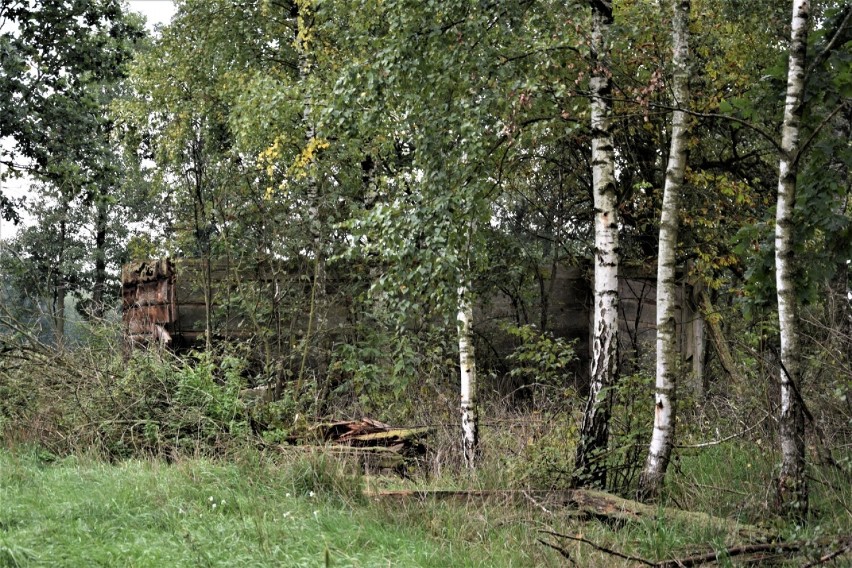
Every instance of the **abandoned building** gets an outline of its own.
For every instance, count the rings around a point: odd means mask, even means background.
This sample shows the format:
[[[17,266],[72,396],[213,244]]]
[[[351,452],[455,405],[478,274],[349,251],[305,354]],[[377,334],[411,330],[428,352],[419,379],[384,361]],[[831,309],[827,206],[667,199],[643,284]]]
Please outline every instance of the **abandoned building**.
[[[295,306],[297,324],[280,325],[269,319],[248,321],[245,308],[234,307],[235,282],[252,282],[261,296],[277,297],[283,277],[305,290],[304,276],[300,285],[291,268],[260,265],[240,269],[217,263],[204,270],[204,263],[195,259],[138,261],[124,266],[122,272],[123,321],[130,340],[134,343],[157,343],[178,350],[198,345],[207,332],[208,301],[215,312],[215,333],[221,337],[242,337],[257,333],[258,326],[279,328],[272,335],[286,333],[299,335],[307,316],[304,305]],[[577,358],[571,371],[580,379],[587,377],[590,354],[591,317],[591,288],[589,271],[574,267],[561,266],[547,274],[545,289],[550,291],[545,304],[533,307],[546,310],[548,329],[555,336],[574,341]],[[620,279],[620,353],[625,364],[636,365],[641,359],[652,360],[655,352],[655,317],[656,279],[648,267],[623,267]],[[479,301],[475,318],[475,328],[481,344],[479,353],[484,357],[506,357],[517,343],[502,329],[505,323],[524,324],[539,322],[534,310],[520,310],[516,299],[506,292],[495,291]],[[685,283],[680,287],[677,306],[679,341],[685,372],[691,372],[696,390],[703,390],[705,355],[705,322],[697,306],[697,290]],[[349,308],[339,294],[328,308],[330,327],[346,321]],[[205,280],[209,294],[205,296]]]

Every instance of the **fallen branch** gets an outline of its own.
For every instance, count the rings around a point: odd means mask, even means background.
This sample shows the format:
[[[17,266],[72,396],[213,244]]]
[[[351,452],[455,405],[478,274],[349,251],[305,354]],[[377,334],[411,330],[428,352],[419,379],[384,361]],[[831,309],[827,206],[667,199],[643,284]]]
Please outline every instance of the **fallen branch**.
[[[468,500],[486,500],[501,499],[519,503],[533,499],[536,506],[553,508],[559,506],[575,510],[585,516],[611,522],[640,522],[644,520],[663,518],[691,526],[700,526],[712,530],[723,532],[736,538],[750,542],[765,542],[777,540],[774,534],[755,526],[743,524],[735,520],[714,516],[701,512],[694,512],[671,508],[662,508],[619,497],[602,491],[577,489],[557,491],[482,490],[432,490],[428,491],[406,490],[366,492],[365,497],[376,499],[396,499],[445,500],[449,499]]]
[[[563,538],[579,542],[581,542],[590,546],[601,552],[626,560],[639,563],[648,566],[658,566],[653,562],[649,561],[639,557],[630,556],[615,550],[604,547],[582,537],[562,534],[546,530],[539,531],[559,538]]]
[[[803,568],[808,568],[829,562],[836,558],[852,551],[852,537],[848,537],[843,543],[841,547],[831,552],[824,555],[817,560],[807,564]]]
[[[685,445],[677,445],[674,447],[681,449],[692,449],[703,448],[718,445],[728,441],[742,436],[758,427],[769,417],[769,412],[765,416],[756,423],[742,431],[726,437],[702,443]]]
[[[757,555],[767,553],[777,556],[799,552],[810,547],[836,545],[837,540],[814,542],[804,541],[761,543],[742,545],[681,558],[655,562],[639,557],[629,555],[600,545],[583,537],[563,534],[547,530],[541,530],[540,532],[556,537],[583,543],[603,553],[636,563],[657,568],[688,568],[718,561],[721,558],[731,558],[741,556]],[[842,544],[839,548],[822,556],[817,560],[804,566],[811,567],[826,563],[852,550],[852,537],[846,537],[840,540]],[[568,558],[570,553],[566,550],[538,539],[539,541],[559,551]]]
[[[540,543],[546,546],[555,550],[562,556],[568,560],[573,564],[576,564],[566,549],[545,541],[541,539],[535,539]]]

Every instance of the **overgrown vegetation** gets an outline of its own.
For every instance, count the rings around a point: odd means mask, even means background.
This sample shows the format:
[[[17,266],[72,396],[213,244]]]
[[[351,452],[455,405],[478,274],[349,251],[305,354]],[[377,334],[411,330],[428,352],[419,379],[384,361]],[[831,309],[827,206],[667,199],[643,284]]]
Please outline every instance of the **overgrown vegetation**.
[[[0,486],[3,565],[75,564],[86,558],[128,565],[169,559],[170,564],[323,564],[327,555],[332,565],[383,565],[391,560],[409,565],[508,566],[561,565],[562,555],[538,542],[538,538],[568,550],[575,562],[591,566],[619,565],[617,559],[585,543],[562,541],[539,531],[581,535],[593,544],[656,562],[738,545],[737,535],[666,518],[612,525],[572,515],[557,495],[569,485],[582,400],[569,389],[544,389],[521,405],[496,393],[486,398],[482,465],[474,476],[464,472],[457,447],[454,401],[411,410],[399,419],[434,426],[428,459],[409,471],[410,479],[365,475],[358,462],[326,455],[320,446],[287,451],[289,437],[306,433],[317,416],[303,414],[316,407],[316,400],[253,401],[246,389],[265,377],[223,344],[216,352],[179,357],[157,349],[128,351],[116,341],[116,327],[93,328],[91,340],[75,348],[58,351],[35,343],[8,352],[0,368],[0,413],[1,421]],[[771,418],[753,419],[760,384],[756,379],[725,396],[711,393],[705,403],[685,413],[673,468],[660,505],[707,513],[747,525],[758,525],[788,541],[811,543],[795,554],[777,557],[795,566],[829,551],[833,535],[844,535],[852,514],[848,447],[837,441],[848,435],[839,422],[825,445],[835,461],[827,463],[812,455],[813,508],[807,525],[788,525],[773,516],[771,483],[777,462]],[[648,375],[636,374],[614,392],[612,452],[604,458],[616,491],[631,497],[643,459],[646,408],[637,404],[651,389]],[[398,489],[485,491],[485,496],[444,500],[363,496]],[[547,372],[559,357],[525,358],[525,373]],[[420,397],[421,385],[407,383],[400,396]],[[817,416],[840,412],[835,406],[812,406]],[[518,348],[519,358],[530,351],[528,343]],[[533,345],[543,340],[533,333]]]
[[[720,562],[847,563],[852,521],[852,205],[848,170],[852,160],[852,9],[846,0],[795,1],[800,18],[778,0],[552,1],[177,0],[175,20],[152,34],[119,0],[52,2],[9,0],[0,8],[0,177],[31,181],[26,199],[0,193],[0,216],[30,221],[0,247],[0,566],[58,564],[511,565],[691,564],[712,550]],[[363,417],[428,431],[427,452],[388,469],[347,458],[318,434],[318,424]],[[145,275],[153,256],[180,268],[119,303],[118,275],[129,260]],[[806,79],[782,118],[787,70],[805,54]],[[666,149],[675,138],[686,161],[675,179],[667,175]],[[583,508],[579,485],[607,490],[603,505]],[[683,197],[661,221],[664,187]],[[653,360],[658,330],[666,330],[666,356]],[[645,511],[628,518],[606,507],[613,503]],[[671,277],[656,283],[654,267],[662,257]],[[740,547],[757,533],[774,542]],[[689,30],[689,50],[671,50]],[[658,322],[655,305],[673,308]],[[648,452],[652,426],[660,444]]]

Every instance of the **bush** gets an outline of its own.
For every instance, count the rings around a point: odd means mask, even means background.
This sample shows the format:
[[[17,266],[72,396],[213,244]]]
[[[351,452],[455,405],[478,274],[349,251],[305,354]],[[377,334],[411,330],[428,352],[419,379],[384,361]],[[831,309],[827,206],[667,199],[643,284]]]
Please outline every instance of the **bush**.
[[[539,331],[534,324],[522,326],[506,326],[504,331],[520,340],[519,344],[507,358],[514,366],[508,374],[519,387],[516,391],[526,390],[529,395],[528,399],[534,409],[552,399],[567,400],[575,397],[576,393],[572,386],[574,380],[568,380],[569,369],[572,363],[578,359],[575,350],[576,342],[556,337],[550,332]],[[528,397],[512,397],[524,400]]]
[[[209,455],[220,451],[224,445],[244,437],[249,432],[248,413],[239,393],[246,383],[244,361],[229,354],[195,354],[183,359],[157,350],[125,352],[114,344],[106,345],[92,342],[90,347],[55,351],[36,345],[21,350],[18,359],[4,358],[0,364],[0,435],[5,444],[19,442],[40,444],[59,454],[94,449],[111,458],[120,458],[143,454],[169,456],[187,452]]]

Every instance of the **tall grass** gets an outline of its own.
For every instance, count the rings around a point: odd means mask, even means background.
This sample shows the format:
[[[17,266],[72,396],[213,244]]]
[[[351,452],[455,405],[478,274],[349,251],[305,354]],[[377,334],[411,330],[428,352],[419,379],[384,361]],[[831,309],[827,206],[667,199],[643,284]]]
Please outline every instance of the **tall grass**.
[[[435,404],[414,406],[410,424],[436,426],[428,441],[431,450],[406,479],[362,476],[361,467],[304,447],[285,455],[277,444],[307,425],[318,405],[295,396],[267,408],[276,437],[262,436],[264,415],[242,397],[242,390],[266,381],[230,350],[181,358],[158,351],[129,353],[94,341],[73,350],[52,350],[36,345],[9,352],[0,361],[0,568],[7,566],[560,566],[565,558],[538,542],[542,529],[582,536],[603,546],[652,560],[674,559],[696,551],[723,550],[737,542],[728,532],[675,521],[662,514],[642,522],[616,523],[581,517],[558,501],[540,501],[526,489],[565,489],[571,470],[582,401],[568,390],[540,384],[537,395],[514,405],[495,397],[483,403],[483,461],[475,475],[465,471],[457,456],[458,432],[456,402],[449,395],[435,398]],[[835,443],[835,466],[811,465],[813,513],[806,524],[786,524],[772,516],[772,482],[778,460],[768,419],[762,428],[723,443],[676,450],[661,504],[768,527],[783,538],[813,540],[847,533],[852,523],[849,445]],[[629,497],[644,453],[651,410],[638,402],[650,398],[652,390],[647,376],[637,372],[616,389],[611,454],[605,458],[616,490]],[[377,500],[363,496],[364,488],[515,490],[525,499]],[[703,421],[684,413],[679,433],[683,441],[700,441],[742,430],[751,412],[737,411],[734,401]],[[559,541],[578,566],[630,565],[584,543]],[[840,442],[848,438],[841,420],[832,431]],[[430,399],[434,393],[411,392],[411,400]],[[337,407],[335,418],[355,410]],[[796,566],[802,558],[786,560]]]
[[[531,544],[524,519],[490,511],[468,511],[460,507],[427,508],[365,503],[354,495],[361,490],[357,477],[345,474],[345,466],[318,455],[279,464],[260,455],[227,463],[192,458],[169,464],[153,460],[127,460],[112,465],[87,456],[70,456],[48,463],[43,452],[0,452],[0,566],[489,566],[554,565],[551,553]],[[502,527],[495,527],[493,514],[501,515]]]
[[[39,449],[21,446],[0,451],[0,566],[461,566],[562,566],[565,558],[538,542],[541,529],[581,536],[602,546],[651,560],[667,560],[700,551],[722,550],[737,543],[731,533],[669,518],[663,513],[641,522],[615,523],[576,517],[569,506],[530,499],[374,500],[361,495],[367,482],[352,465],[318,453],[294,457],[243,449],[223,459],[182,458],[169,463],[156,459],[131,459],[111,463],[87,454],[58,457]],[[731,480],[732,465],[752,458],[753,447],[717,446],[682,459],[669,487],[669,503],[685,502],[690,508],[764,524],[771,519],[759,517],[764,506],[749,493],[772,475],[771,459],[751,463],[750,474]],[[817,486],[813,501],[820,504],[821,516],[806,527],[775,527],[783,537],[814,540],[847,531],[852,521],[848,508],[852,490],[835,479]],[[559,542],[579,566],[628,566],[633,565],[580,542]],[[474,478],[443,480],[458,487],[479,487],[483,483]],[[783,559],[787,566],[801,565],[804,556]],[[370,479],[371,488],[382,487],[382,479]],[[818,548],[804,554],[815,557]]]

